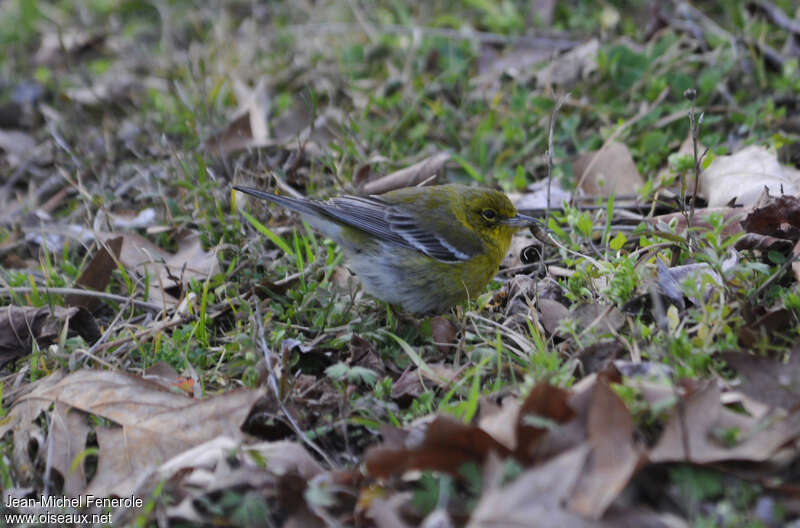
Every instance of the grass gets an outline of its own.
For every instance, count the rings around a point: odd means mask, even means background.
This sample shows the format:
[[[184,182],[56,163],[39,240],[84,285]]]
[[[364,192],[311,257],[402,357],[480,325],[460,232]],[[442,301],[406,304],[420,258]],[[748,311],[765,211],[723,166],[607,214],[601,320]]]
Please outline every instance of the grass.
[[[367,164],[373,174],[384,174],[443,149],[453,152],[446,179],[519,191],[547,176],[548,126],[557,95],[570,91],[554,127],[552,177],[567,187],[574,185],[571,157],[600,147],[611,136],[628,146],[647,184],[642,194],[653,196],[694,169],[693,157],[673,154],[690,133],[685,89],[697,89],[696,107],[705,111],[700,138],[711,159],[746,144],[766,144],[781,150],[796,145],[799,135],[784,128],[791,105],[781,101],[800,91],[797,58],[777,69],[765,66],[753,43],[781,44],[787,35],[763,17],[753,17],[737,2],[698,2],[698,7],[746,43],[743,53],[723,38],[711,38],[700,51],[688,35],[668,26],[648,36],[641,20],[648,12],[638,3],[610,2],[602,10],[585,1],[557,3],[551,24],[538,30],[565,31],[579,42],[595,35],[602,41],[594,73],[566,87],[549,88],[506,72],[481,87],[476,80],[497,46],[435,32],[470,28],[512,39],[522,36],[535,16],[526,2],[435,2],[424,8],[397,2],[377,2],[356,9],[349,3],[325,2],[311,12],[290,3],[268,3],[253,11],[249,2],[232,2],[216,8],[175,1],[158,9],[143,2],[18,2],[0,5],[0,103],[11,101],[21,79],[43,85],[47,113],[38,113],[28,131],[38,141],[53,144],[53,161],[38,168],[40,177],[63,169],[73,185],[51,213],[55,224],[90,226],[98,211],[157,209],[159,229],[139,232],[165,250],[175,251],[184,232],[200,232],[205,249],[218,248],[220,275],[187,284],[193,297],[186,322],[130,345],[107,349],[103,358],[117,368],[137,373],[163,360],[180,372],[194,372],[204,395],[263,383],[252,320],[258,302],[269,347],[284,354],[290,376],[311,375],[331,383],[340,401],[326,418],[372,434],[382,425],[401,426],[440,410],[468,421],[475,416],[480,397],[507,389],[524,392],[541,379],[568,388],[581,378],[576,354],[611,335],[567,322],[559,343],[531,320],[515,326],[494,300],[509,284],[493,281],[489,293],[449,313],[459,335],[446,354],[435,344],[428,318],[411,318],[366,295],[347,281],[342,256],[335,246],[275,208],[232,203],[232,181],[265,186],[278,179],[308,195],[323,197],[356,190],[354,175]],[[671,225],[663,232],[617,230],[609,213],[621,199],[611,196],[596,211],[552,210],[549,228],[564,249],[547,251],[572,273],[557,282],[568,301],[624,307],[642,293],[642,283],[654,272],[656,254],[642,259],[650,247],[669,246],[657,255],[676,264],[704,261],[724,279],[723,289],[706,297],[707,275],[688,288],[700,302],[663,328],[642,315],[629,315],[618,334],[645,359],[672,367],[675,378],[710,379],[721,375],[714,353],[735,348],[747,304],[786,308],[795,316],[789,334],[797,337],[800,291],[790,279],[767,282],[783,266],[782,254],[765,260],[746,254],[728,271],[721,266],[737,239],[724,236],[722,216],[710,216],[711,229],[697,231],[695,248]],[[14,297],[15,305],[63,305],[63,297],[46,293],[47,287],[70,287],[85,265],[90,251],[82,244],[63,236],[54,247],[20,242],[14,251],[28,264],[22,270],[2,269],[3,286],[30,286],[31,294]],[[667,478],[698,527],[723,517],[725,526],[756,526],[751,513],[761,492],[741,482],[723,486],[720,474],[678,467]],[[238,80],[253,88],[262,77],[269,84],[269,120],[273,137],[295,137],[284,146],[253,147],[220,159],[203,142],[224,127],[240,103]],[[434,363],[444,363],[460,373],[449,387],[427,381],[425,390],[401,407],[390,397],[400,371],[412,365],[435,378]],[[104,43],[66,53],[64,60],[38,63],[34,56],[43,37],[72,31],[105,35]],[[38,350],[14,368],[28,368],[30,381],[58,368],[70,368],[69,355],[88,344],[75,337],[58,343],[58,355]],[[134,76],[128,95],[81,105],[69,95],[92,84],[97,91],[114,70]],[[430,512],[442,492],[478,498],[478,489],[456,489],[441,476],[426,474],[413,490],[419,511]],[[347,362],[352,335],[369,340],[379,358],[399,372],[385,373]],[[342,112],[329,141],[318,132],[303,150],[298,124],[329,109]],[[270,506],[246,495],[219,501],[219,516],[233,508],[232,522],[246,525]],[[148,291],[127,272],[118,269],[106,291],[128,296]],[[150,323],[140,310],[131,310],[109,341],[125,338]],[[647,408],[630,392],[623,397],[643,423],[652,423],[664,410]],[[16,239],[22,224],[17,218],[0,228],[0,242]],[[345,444],[341,430],[334,426],[317,430],[316,436]],[[351,461],[371,440],[366,433],[348,447]],[[122,307],[110,304],[97,318],[108,325]],[[5,457],[0,466],[4,487],[15,475]],[[141,513],[141,524],[156,522],[152,508]],[[20,182],[14,188],[20,196],[33,191]],[[793,13],[789,0],[775,3]]]

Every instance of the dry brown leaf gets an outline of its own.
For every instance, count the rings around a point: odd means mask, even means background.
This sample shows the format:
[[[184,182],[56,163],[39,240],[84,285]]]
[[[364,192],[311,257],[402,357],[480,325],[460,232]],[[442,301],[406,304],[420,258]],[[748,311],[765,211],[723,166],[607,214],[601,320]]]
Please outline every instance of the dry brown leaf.
[[[83,308],[74,307],[68,308],[55,306],[52,311],[47,307],[38,308],[27,306],[7,306],[0,309],[0,367],[13,360],[27,355],[31,352],[34,339],[40,347],[48,346],[56,341],[66,323],[71,333],[80,335],[86,342],[93,343],[100,337],[100,329],[91,314]]]
[[[792,177],[778,161],[776,153],[761,146],[751,145],[732,155],[718,157],[701,173],[699,187],[703,195],[707,197],[709,207],[722,207],[734,200],[736,204],[748,206],[756,202],[766,187],[771,195],[797,195],[798,188]]]
[[[632,416],[624,403],[603,378],[599,377],[592,394],[587,425],[591,450],[586,466],[580,476],[568,504],[571,510],[585,517],[600,519],[610,505],[628,484],[641,459],[641,452],[634,442],[634,424]]]
[[[50,431],[48,437],[48,443],[47,456],[54,470],[59,472],[64,480],[63,489],[64,494],[68,496],[76,496],[86,488],[87,478],[83,464],[74,464],[75,460],[86,448],[86,440],[90,430],[85,414],[71,408],[62,402],[56,400],[50,423]]]
[[[577,415],[570,403],[570,392],[543,382],[536,385],[523,402],[519,410],[516,426],[516,455],[522,460],[530,462],[551,457],[585,441],[585,426],[576,419]]]
[[[267,146],[272,144],[268,121],[268,116],[270,108],[270,97],[267,90],[266,79],[262,78],[257,83],[255,87],[251,90],[238,79],[234,79],[234,85],[237,97],[241,102],[240,106],[227,126],[220,132],[210,138],[206,142],[206,148],[212,152],[223,157],[240,150],[250,148]]]
[[[436,316],[431,319],[431,329],[433,341],[437,344],[439,351],[443,354],[448,354],[454,351],[453,345],[456,343],[457,328],[448,318],[441,316]]]
[[[421,161],[410,166],[369,182],[365,184],[362,190],[365,194],[381,194],[393,190],[406,187],[412,187],[429,179],[442,171],[446,163],[451,157],[450,152],[442,151],[428,157]]]
[[[26,399],[26,395],[47,389],[58,384],[64,378],[65,373],[60,370],[31,384],[23,389],[22,393],[17,395],[14,399],[4,398],[4,404],[8,406],[8,413],[0,423],[0,439],[9,431],[14,431],[12,458],[12,464],[20,478],[22,482],[33,482],[36,463],[31,458],[30,447],[34,441],[40,448],[38,452],[42,452],[44,448],[44,443],[41,438],[41,432],[34,422],[40,414],[51,406],[52,401],[45,399]]]
[[[471,517],[468,527],[472,528],[507,527],[538,527],[581,528],[596,527],[595,522],[587,520],[563,509],[562,504],[566,499],[580,476],[590,449],[588,445],[583,444],[561,454],[546,463],[525,471],[513,483],[501,488],[491,489],[483,494]]]
[[[722,405],[720,391],[716,383],[709,383],[706,387],[695,390],[684,398],[684,405],[676,405],[657,444],[648,454],[650,461],[655,463],[681,461],[708,463],[730,460],[766,461],[782,446],[800,436],[800,412],[795,412],[786,416],[776,413],[760,420],[729,410]],[[739,440],[728,446],[723,440],[724,434],[735,432]]]
[[[119,258],[123,241],[123,237],[117,237],[109,240],[105,246],[100,248],[76,281],[76,284],[97,291],[104,291],[110,280],[113,272],[117,267],[116,262]],[[65,301],[66,306],[81,306],[93,312],[103,303],[100,299],[88,295],[74,294],[66,296]]]
[[[86,491],[99,496],[117,495],[124,496],[132,494],[143,479],[147,478],[157,465],[192,447],[221,435],[241,438],[240,428],[254,403],[262,396],[260,391],[239,390],[200,400],[188,398],[141,378],[119,372],[87,370],[76,371],[53,384],[41,385],[17,400],[11,412],[17,409],[58,401],[65,406],[105,418],[120,426],[96,429],[99,451],[97,471]]]
[[[616,142],[612,142],[605,145],[598,151],[587,152],[579,156],[573,163],[573,172],[580,189],[588,196],[609,196],[612,191],[618,194],[629,194],[642,186],[644,182],[626,145]]]
[[[745,218],[740,221],[742,228],[748,232],[796,241],[800,238],[800,198],[786,195],[772,196],[763,190]]]
[[[777,359],[752,356],[744,353],[729,352],[719,355],[725,362],[736,370],[742,382],[736,386],[737,390],[751,397],[772,407],[779,407],[788,411],[795,408],[800,402],[800,349],[794,348],[787,363]]]
[[[558,334],[561,322],[570,317],[570,312],[568,308],[559,302],[551,299],[539,299],[537,306],[540,312],[540,321],[549,335],[554,335]]]
[[[132,271],[141,277],[149,276],[149,299],[154,302],[174,306],[179,302],[174,294],[179,295],[183,285],[193,278],[201,281],[220,272],[216,253],[203,251],[199,236],[195,235],[188,236],[180,241],[178,252],[172,255],[136,233],[100,233],[99,238],[105,242],[118,237],[123,238],[119,261],[128,271]]]
[[[536,74],[537,84],[541,86],[562,85],[569,85],[589,76],[597,67],[597,56],[601,45],[596,37],[587,42],[556,58],[551,63]]]
[[[478,426],[511,451],[517,450],[517,425],[521,403],[517,398],[509,396],[504,398],[498,404],[494,396],[484,396],[479,403]]]
[[[600,333],[614,332],[620,328],[625,322],[625,317],[619,309],[612,305],[599,304],[584,304],[579,306],[572,312],[571,316],[575,321],[578,328],[582,331],[593,329]]]
[[[477,427],[465,424],[454,418],[444,415],[439,415],[428,426],[421,441],[414,447],[392,447],[384,445],[374,446],[368,449],[364,458],[368,475],[375,478],[384,478],[413,469],[434,470],[456,474],[460,466],[467,462],[481,463],[489,453],[493,451],[504,456],[509,454],[508,450],[484,431]]]
[[[705,229],[711,229],[712,227],[708,220],[709,215],[714,214],[722,214],[724,226],[722,232],[722,237],[729,237],[739,233],[743,230],[740,222],[749,211],[745,208],[719,207],[696,210],[693,222],[693,227]],[[675,223],[674,231],[679,236],[685,236],[687,226],[687,222],[686,218],[682,212],[677,212],[647,218],[644,220],[652,225],[660,232],[671,233],[668,227],[668,224]]]

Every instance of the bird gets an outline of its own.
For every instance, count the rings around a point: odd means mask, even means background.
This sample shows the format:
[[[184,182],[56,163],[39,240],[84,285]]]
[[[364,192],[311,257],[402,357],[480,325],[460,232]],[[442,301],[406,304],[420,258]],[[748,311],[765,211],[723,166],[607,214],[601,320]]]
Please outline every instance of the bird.
[[[365,291],[374,297],[413,314],[440,314],[467,300],[476,298],[498,272],[501,261],[507,252],[513,235],[518,229],[533,226],[538,219],[519,214],[509,198],[501,191],[452,183],[432,186],[403,188],[378,195],[364,196],[344,195],[322,201],[303,197],[297,198],[269,193],[254,187],[233,185],[236,190],[277,204],[298,213],[316,230],[340,245],[351,270],[359,279]]]

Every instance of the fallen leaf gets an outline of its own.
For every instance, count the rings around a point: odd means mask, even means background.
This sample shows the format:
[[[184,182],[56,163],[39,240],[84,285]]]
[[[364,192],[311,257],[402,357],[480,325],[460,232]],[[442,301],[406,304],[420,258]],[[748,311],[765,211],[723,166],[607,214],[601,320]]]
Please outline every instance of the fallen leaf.
[[[570,85],[586,77],[597,69],[597,56],[600,49],[600,44],[598,38],[594,38],[556,58],[548,65],[536,74],[536,78],[538,86],[565,85]]]
[[[699,186],[701,191],[707,198],[709,207],[721,207],[735,200],[736,204],[747,206],[756,202],[766,186],[770,194],[778,196],[784,195],[797,195],[798,188],[788,173],[778,161],[776,152],[757,145],[751,145],[731,155],[719,156],[701,173]]]
[[[368,448],[364,458],[368,475],[374,478],[385,478],[414,469],[441,471],[456,474],[461,465],[467,462],[481,463],[491,450],[504,456],[509,454],[508,450],[484,431],[476,426],[468,425],[446,415],[438,415],[427,427],[416,446],[399,448],[380,445]]]
[[[256,400],[262,397],[261,391],[238,390],[200,400],[194,400],[136,376],[119,372],[84,369],[77,371],[51,384],[43,384],[18,399],[10,411],[11,416],[18,412],[30,414],[28,410],[31,404],[50,403],[57,401],[70,408],[102,417],[118,425],[96,428],[99,451],[97,472],[84,492],[100,496],[127,496],[140,489],[141,481],[150,477],[157,466],[183,451],[221,435],[241,438],[240,428]],[[5,430],[0,426],[0,437]]]
[[[576,411],[569,405],[570,393],[563,389],[541,382],[532,389],[521,405],[518,413],[516,425],[516,456],[522,460],[530,462],[547,458],[562,452],[584,441],[583,425],[578,423]]]
[[[539,299],[537,306],[540,312],[540,321],[549,335],[557,335],[562,322],[570,317],[570,312],[568,308],[559,302],[551,299]]]
[[[109,240],[105,246],[101,246],[95,255],[78,278],[75,284],[97,291],[104,291],[110,280],[113,272],[117,267],[116,263],[119,259],[123,241],[123,237],[117,237]],[[70,306],[81,306],[93,313],[103,302],[98,298],[89,295],[73,294],[65,297],[65,305]]]
[[[240,101],[240,106],[224,129],[207,140],[206,147],[210,151],[223,157],[240,150],[271,145],[268,118],[270,107],[270,99],[265,78],[261,78],[251,90],[236,78],[233,83]]]
[[[611,504],[627,485],[639,464],[642,453],[634,442],[634,423],[631,414],[622,400],[610,387],[605,379],[599,377],[592,393],[588,417],[587,427],[591,449],[586,466],[580,475],[568,503],[571,510],[585,517],[600,519]]]
[[[736,352],[723,353],[719,357],[736,370],[741,380],[736,389],[754,399],[767,404],[771,407],[779,407],[788,411],[794,409],[800,402],[800,349],[795,348],[786,362],[773,358],[758,357],[744,353]]]
[[[446,163],[451,157],[450,152],[442,151],[428,157],[421,161],[410,166],[377,179],[366,183],[361,191],[366,194],[381,194],[393,190],[406,187],[412,187],[429,179],[442,171]]]
[[[149,276],[149,288],[148,297],[151,301],[172,306],[177,305],[184,285],[191,279],[202,281],[220,272],[216,253],[204,251],[198,235],[194,234],[183,238],[179,243],[178,253],[171,254],[136,233],[100,233],[100,239],[106,242],[114,238],[122,236],[123,240],[119,261],[128,271],[132,271],[141,277]]]
[[[55,342],[66,324],[72,334],[78,334],[91,344],[98,340],[101,334],[98,325],[90,313],[84,309],[76,307],[68,308],[55,306],[52,310],[48,307],[12,306],[0,307],[0,367],[11,361],[31,353],[34,339],[40,347],[45,347]]]
[[[716,383],[708,383],[706,387],[694,390],[683,399],[683,403],[674,406],[660,439],[647,456],[653,463],[686,461],[703,464],[728,460],[766,461],[782,446],[800,436],[800,411],[784,416],[774,413],[764,419],[757,419],[729,410],[722,405],[720,390]],[[729,444],[723,442],[721,436],[727,433],[735,434]]]
[[[457,328],[448,318],[441,316],[435,316],[430,320],[433,342],[438,345],[439,351],[443,354],[451,354],[454,350],[454,345],[456,342]]]
[[[564,509],[562,505],[578,480],[590,450],[588,444],[582,444],[561,454],[541,465],[525,471],[509,485],[484,492],[472,514],[468,527],[472,528],[507,527],[535,527],[586,528],[597,525],[592,521],[587,520]]]
[[[773,196],[763,190],[744,219],[740,221],[742,228],[749,233],[753,233],[795,241],[800,240],[800,197],[785,195]]]
[[[628,194],[643,186],[644,182],[626,145],[616,142],[610,142],[598,151],[587,152],[579,156],[573,163],[573,172],[580,189],[588,196],[609,196],[613,191],[617,194]]]

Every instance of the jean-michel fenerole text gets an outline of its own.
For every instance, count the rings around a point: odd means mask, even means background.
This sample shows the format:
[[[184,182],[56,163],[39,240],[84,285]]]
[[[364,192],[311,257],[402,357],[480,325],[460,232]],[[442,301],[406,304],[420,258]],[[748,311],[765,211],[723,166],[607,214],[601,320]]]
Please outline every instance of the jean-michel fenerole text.
[[[38,497],[6,497],[4,505],[8,508],[42,508],[46,509],[53,508],[137,508],[143,506],[143,498],[133,496],[125,497],[100,497],[89,494],[72,497],[49,495],[41,495]]]

